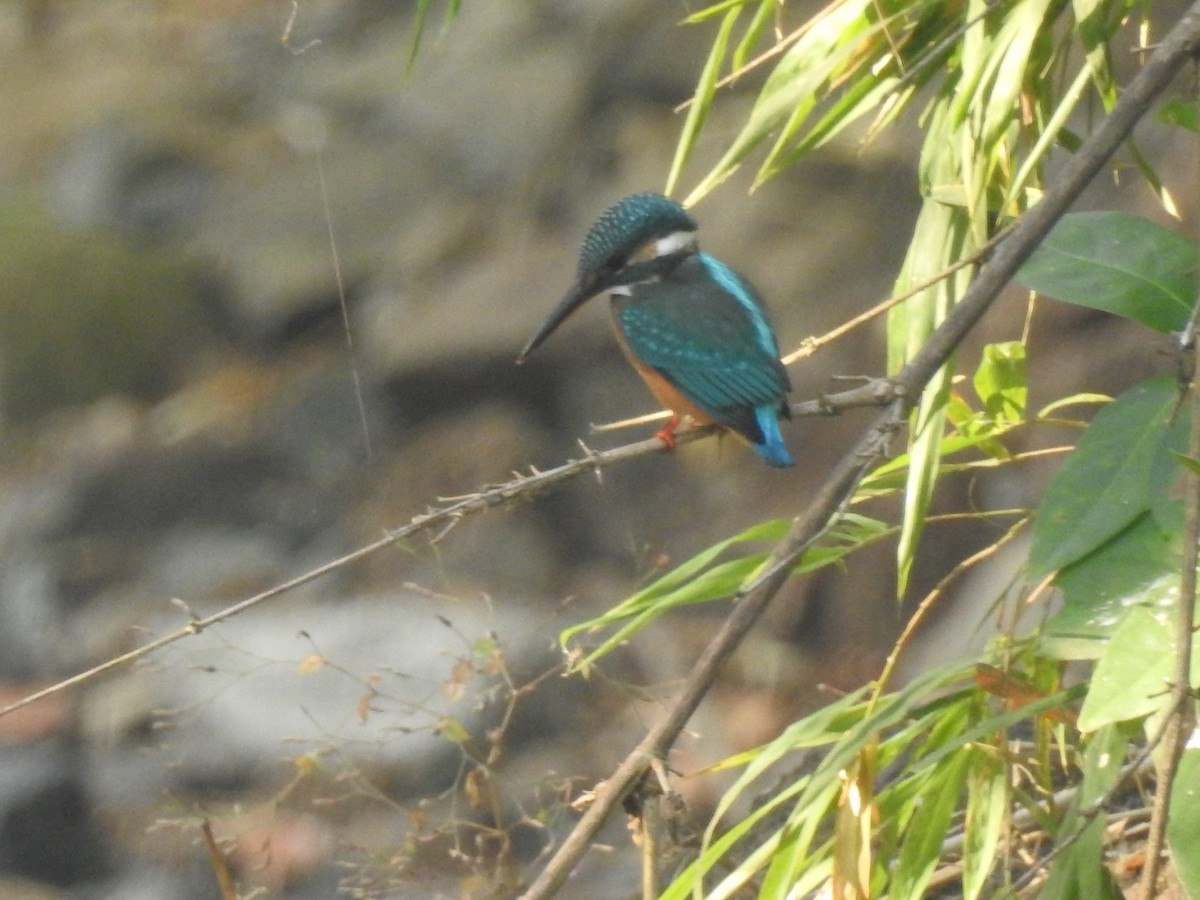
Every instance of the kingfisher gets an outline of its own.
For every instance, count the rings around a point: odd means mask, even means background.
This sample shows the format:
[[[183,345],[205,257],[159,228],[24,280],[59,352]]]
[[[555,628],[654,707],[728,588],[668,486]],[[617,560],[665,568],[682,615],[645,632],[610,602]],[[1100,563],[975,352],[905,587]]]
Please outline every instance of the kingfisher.
[[[778,468],[794,465],[780,433],[779,417],[791,418],[787,395],[792,388],[761,298],[746,278],[698,247],[695,236],[699,225],[682,206],[661,194],[645,192],[626,197],[605,210],[584,237],[575,280],[567,293],[516,358],[519,364],[587,300],[606,291],[610,294],[613,324],[621,349],[659,402],[673,413],[668,424],[655,434],[669,448],[676,446],[675,432],[685,417],[697,425],[716,424],[744,438],[767,463]]]

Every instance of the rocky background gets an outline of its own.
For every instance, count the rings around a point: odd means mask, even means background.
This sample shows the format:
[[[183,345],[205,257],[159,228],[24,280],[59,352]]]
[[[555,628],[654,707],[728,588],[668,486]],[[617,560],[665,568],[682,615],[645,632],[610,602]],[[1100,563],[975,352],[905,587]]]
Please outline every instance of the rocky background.
[[[9,702],[377,539],[431,506],[527,469],[645,436],[649,429],[592,435],[589,425],[647,412],[653,403],[617,352],[598,301],[519,369],[514,355],[569,283],[580,238],[598,211],[632,190],[660,189],[712,29],[679,25],[695,4],[613,0],[467,0],[456,23],[443,30],[439,3],[411,72],[412,3],[300,1],[262,1],[0,2],[0,701]],[[771,471],[737,443],[708,441],[581,479],[535,501],[464,522],[435,544],[423,539],[392,548],[77,689],[0,719],[0,896],[205,899],[217,891],[200,824],[208,819],[244,887],[281,897],[484,895],[503,878],[477,863],[501,852],[491,824],[513,825],[514,879],[574,818],[564,804],[621,758],[655,716],[722,610],[684,614],[640,637],[590,680],[558,678],[557,632],[614,604],[659,571],[766,517],[794,515],[865,418],[794,423],[785,433],[800,466]],[[747,172],[698,207],[703,245],[750,275],[773,306],[781,344],[788,350],[888,295],[916,210],[914,133],[900,129],[866,149],[847,141],[751,195]],[[849,687],[874,673],[902,617],[890,595],[889,547],[791,589],[693,724],[672,765],[685,773],[763,738],[822,698],[818,683]],[[1111,392],[1165,365],[1152,338],[1101,317],[1039,306],[1033,363],[1044,400],[1081,388]],[[816,396],[834,375],[881,374],[882,351],[876,324],[793,369],[797,398]],[[622,897],[633,893],[635,859],[617,822],[607,852],[587,861],[567,897]],[[740,125],[754,80],[719,101],[692,178]],[[931,532],[918,590],[987,534]],[[1026,308],[1017,292],[979,339],[1018,337]],[[978,641],[976,613],[930,642],[950,656]],[[1028,501],[1045,473],[1022,471],[999,485],[1009,505]],[[467,774],[491,741],[504,750],[490,780]],[[1108,187],[1101,202],[1148,206],[1146,190]],[[680,786],[699,811],[715,789],[698,779]],[[1170,161],[1169,136],[1152,130],[1147,151]],[[509,705],[512,689],[546,676]]]

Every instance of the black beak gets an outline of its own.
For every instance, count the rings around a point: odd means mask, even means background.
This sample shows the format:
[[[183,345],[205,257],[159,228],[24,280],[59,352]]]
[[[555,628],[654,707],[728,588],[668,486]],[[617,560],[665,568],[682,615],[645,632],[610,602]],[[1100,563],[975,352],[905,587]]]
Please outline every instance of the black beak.
[[[622,285],[633,284],[666,274],[688,256],[689,252],[685,251],[627,264],[614,273],[578,278],[571,289],[524,347],[516,359],[517,364],[523,363],[527,356],[542,343],[577,309],[589,299],[609,289]]]
[[[523,363],[528,355],[542,343],[576,310],[592,297],[606,289],[609,285],[601,283],[595,278],[582,278],[577,280],[565,297],[541,325],[516,358],[517,365]]]

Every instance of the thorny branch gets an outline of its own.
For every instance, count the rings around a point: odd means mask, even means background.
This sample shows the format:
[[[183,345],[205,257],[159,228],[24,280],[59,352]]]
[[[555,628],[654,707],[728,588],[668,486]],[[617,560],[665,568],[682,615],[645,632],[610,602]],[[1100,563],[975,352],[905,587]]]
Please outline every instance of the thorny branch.
[[[899,427],[923,388],[978,321],[1035,248],[1126,139],[1146,111],[1188,59],[1200,52],[1200,6],[1198,2],[1184,15],[1130,83],[1110,113],[1065,165],[1059,181],[1021,220],[980,271],[961,300],[909,364],[893,380],[899,395],[892,408],[865,432],[854,449],[837,466],[806,510],[794,520],[788,535],[775,547],[756,582],[739,591],[732,613],[692,667],[676,703],[664,720],[654,727],[608,779],[590,807],[525,894],[523,900],[544,900],[558,891],[622,796],[642,777],[651,760],[664,756],[717,676],[718,670],[776,595],[798,557],[827,528],[871,466],[883,453],[889,436]]]
[[[552,469],[532,472],[454,499],[448,504],[412,518],[408,524],[389,532],[380,539],[260,593],[226,607],[206,617],[190,614],[189,624],[0,708],[1,717],[44,698],[84,683],[100,675],[132,663],[184,638],[197,635],[208,628],[326,575],[340,570],[410,537],[430,532],[438,540],[468,517],[529,498],[554,486],[589,472],[597,472],[637,457],[664,450],[662,442],[655,437],[607,450],[593,451],[584,446],[584,455]],[[833,415],[856,407],[885,405],[896,398],[896,387],[891,381],[872,380],[852,389],[793,404],[792,417]],[[706,427],[676,433],[677,443],[682,444],[714,436],[715,429]]]

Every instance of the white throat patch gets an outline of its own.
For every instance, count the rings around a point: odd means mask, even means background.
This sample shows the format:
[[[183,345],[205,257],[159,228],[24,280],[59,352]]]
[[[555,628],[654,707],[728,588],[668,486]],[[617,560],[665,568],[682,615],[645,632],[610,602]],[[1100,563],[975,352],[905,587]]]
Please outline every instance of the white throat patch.
[[[687,231],[677,231],[657,240],[655,244],[655,256],[657,257],[669,255],[687,249],[695,247],[695,236],[693,232]]]

